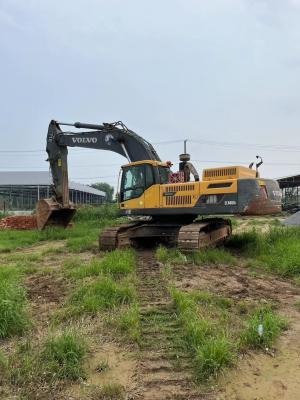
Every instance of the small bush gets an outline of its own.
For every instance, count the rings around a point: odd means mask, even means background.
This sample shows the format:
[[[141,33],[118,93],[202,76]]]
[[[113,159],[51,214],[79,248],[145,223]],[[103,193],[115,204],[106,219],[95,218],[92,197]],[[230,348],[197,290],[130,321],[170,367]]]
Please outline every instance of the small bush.
[[[232,365],[235,357],[235,355],[232,349],[232,345],[227,338],[223,337],[212,337],[207,340],[199,347],[197,348],[196,353],[195,360],[197,377],[200,381],[207,380],[211,376],[215,375],[223,368]]]
[[[247,326],[241,334],[240,337],[240,342],[242,347],[258,348],[263,347],[270,347],[273,343],[275,339],[279,336],[282,330],[287,328],[287,322],[279,316],[274,313],[270,308],[266,308],[257,310],[252,314],[247,322]],[[261,337],[258,332],[258,328],[261,323],[263,326],[263,333]]]
[[[74,381],[85,377],[85,372],[83,367],[83,363],[86,352],[86,346],[83,339],[71,332],[64,332],[59,336],[48,338],[43,347],[41,354],[41,360],[43,364],[43,368],[49,380],[58,379],[66,379]]]
[[[156,256],[157,260],[165,264],[172,264],[170,265],[182,264],[186,263],[187,260],[185,255],[181,253],[178,249],[168,249],[165,247],[161,246],[160,245],[156,251]]]
[[[231,255],[228,251],[222,249],[208,248],[209,249],[205,249],[194,252],[191,254],[191,258],[193,262],[197,265],[208,264],[222,264],[233,265],[237,262],[236,261],[235,257]]]

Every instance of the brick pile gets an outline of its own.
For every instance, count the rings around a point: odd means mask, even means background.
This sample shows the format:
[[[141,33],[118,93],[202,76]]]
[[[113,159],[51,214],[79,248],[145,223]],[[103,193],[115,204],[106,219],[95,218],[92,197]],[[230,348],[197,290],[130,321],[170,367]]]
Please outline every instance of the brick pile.
[[[12,229],[19,230],[28,230],[37,229],[37,223],[36,216],[8,216],[8,217],[1,219],[0,220],[0,230]]]

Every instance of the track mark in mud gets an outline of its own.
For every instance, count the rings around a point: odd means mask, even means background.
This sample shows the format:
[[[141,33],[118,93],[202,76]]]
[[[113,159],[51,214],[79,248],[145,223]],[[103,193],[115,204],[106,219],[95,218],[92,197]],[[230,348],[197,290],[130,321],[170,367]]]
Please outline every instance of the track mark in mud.
[[[180,330],[166,285],[162,279],[158,264],[154,258],[154,254],[150,251],[143,251],[138,254],[138,266],[137,270],[139,282],[138,289],[141,311],[141,333],[142,339],[140,359],[139,363],[138,382],[139,391],[138,398],[143,400],[194,399],[208,399],[209,397],[203,397],[197,391],[193,383],[192,374],[189,357],[183,349],[180,339]]]

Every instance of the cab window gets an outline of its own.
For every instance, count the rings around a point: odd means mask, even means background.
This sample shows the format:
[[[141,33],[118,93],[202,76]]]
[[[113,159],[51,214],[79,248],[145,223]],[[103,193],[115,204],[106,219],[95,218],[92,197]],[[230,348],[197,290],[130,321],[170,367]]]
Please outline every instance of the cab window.
[[[139,197],[143,194],[144,191],[154,183],[153,171],[152,166],[148,164],[133,166],[123,168],[123,171],[121,185],[121,201],[124,201]]]
[[[171,171],[170,170],[168,167],[158,167],[159,174],[160,180],[160,184],[165,184],[169,183],[169,176]]]

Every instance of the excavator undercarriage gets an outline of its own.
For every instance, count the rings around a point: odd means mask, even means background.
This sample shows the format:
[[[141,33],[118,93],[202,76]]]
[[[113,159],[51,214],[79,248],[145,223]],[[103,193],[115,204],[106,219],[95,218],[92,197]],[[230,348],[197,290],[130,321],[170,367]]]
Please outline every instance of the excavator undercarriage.
[[[213,218],[211,219],[205,219],[184,225],[172,223],[144,222],[135,222],[105,229],[100,235],[99,240],[99,249],[109,251],[117,248],[147,246],[162,244],[172,247],[176,246],[183,251],[191,251],[200,249],[204,247],[214,246],[223,242],[230,237],[232,231],[230,219]]]

